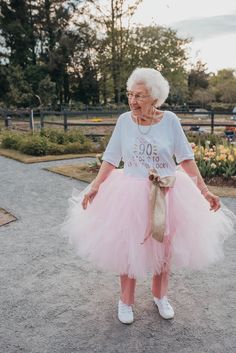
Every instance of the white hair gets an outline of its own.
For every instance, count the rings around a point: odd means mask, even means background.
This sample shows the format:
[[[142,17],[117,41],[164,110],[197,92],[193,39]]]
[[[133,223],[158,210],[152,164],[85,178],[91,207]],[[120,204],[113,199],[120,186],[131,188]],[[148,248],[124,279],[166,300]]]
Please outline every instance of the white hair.
[[[130,91],[135,84],[144,84],[147,88],[149,90],[150,94],[153,98],[158,100],[158,106],[160,106],[164,103],[168,96],[169,92],[169,85],[168,81],[164,78],[160,72],[154,69],[150,68],[136,68],[131,74],[127,81],[127,89]]]

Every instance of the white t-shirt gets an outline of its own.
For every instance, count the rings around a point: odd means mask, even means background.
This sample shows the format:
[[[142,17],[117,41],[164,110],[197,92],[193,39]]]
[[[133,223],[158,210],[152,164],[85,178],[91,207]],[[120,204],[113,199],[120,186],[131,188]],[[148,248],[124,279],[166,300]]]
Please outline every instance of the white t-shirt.
[[[131,112],[126,112],[119,117],[110,140],[103,155],[102,159],[117,167],[122,159],[124,162],[124,170],[125,174],[141,177],[148,177],[150,169],[155,168],[161,177],[174,175],[176,170],[176,164],[173,158],[174,155],[178,164],[185,160],[194,159],[194,155],[191,147],[186,137],[181,125],[178,117],[173,113],[169,111],[165,111],[163,117],[159,123],[156,123],[151,126],[141,126],[135,123],[131,116]]]

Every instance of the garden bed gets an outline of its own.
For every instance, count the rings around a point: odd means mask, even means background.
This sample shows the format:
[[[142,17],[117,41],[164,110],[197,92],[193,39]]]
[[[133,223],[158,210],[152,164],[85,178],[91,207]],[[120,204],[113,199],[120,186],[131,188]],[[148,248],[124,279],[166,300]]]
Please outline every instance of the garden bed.
[[[42,131],[39,133],[29,133],[13,131],[5,131],[1,132],[0,139],[1,144],[0,155],[7,157],[26,163],[31,163],[47,161],[86,157],[94,157],[99,152],[104,151],[104,145],[103,138],[96,142],[89,138],[88,138],[79,131],[75,129],[66,133],[61,130],[47,129]]]

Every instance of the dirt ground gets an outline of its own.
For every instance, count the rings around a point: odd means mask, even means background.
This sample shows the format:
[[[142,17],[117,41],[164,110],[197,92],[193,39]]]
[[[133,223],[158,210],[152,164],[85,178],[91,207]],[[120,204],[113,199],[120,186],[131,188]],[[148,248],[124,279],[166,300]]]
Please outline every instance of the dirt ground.
[[[73,250],[59,234],[59,227],[66,213],[67,201],[74,187],[81,190],[88,184],[46,171],[45,167],[61,165],[69,161],[58,161],[28,165],[0,156],[0,206],[17,217],[16,221],[0,228],[0,347],[0,353],[164,353],[236,353],[236,279],[235,275],[236,265],[236,237],[230,237],[225,244],[225,260],[201,272],[172,272],[169,290],[169,298],[175,310],[175,318],[167,322],[160,317],[152,300],[150,288],[150,278],[137,283],[136,302],[134,308],[135,322],[129,326],[121,324],[117,318],[117,303],[119,296],[119,279],[117,275],[98,271],[90,264],[76,257]],[[232,211],[236,212],[236,199],[232,198],[221,199]],[[85,164],[89,158],[78,161]],[[70,164],[78,162],[71,159]]]

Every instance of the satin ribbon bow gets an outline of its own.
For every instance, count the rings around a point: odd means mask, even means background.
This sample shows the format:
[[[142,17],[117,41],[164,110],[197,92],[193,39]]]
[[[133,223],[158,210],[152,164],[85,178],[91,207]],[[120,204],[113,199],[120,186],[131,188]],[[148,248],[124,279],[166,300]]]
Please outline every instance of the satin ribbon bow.
[[[166,217],[166,213],[165,194],[169,187],[173,187],[175,182],[176,177],[172,176],[160,177],[155,169],[151,169],[149,172],[149,178],[152,182],[151,184],[150,195],[151,217],[151,233],[153,238],[159,242],[163,242],[165,229]]]

